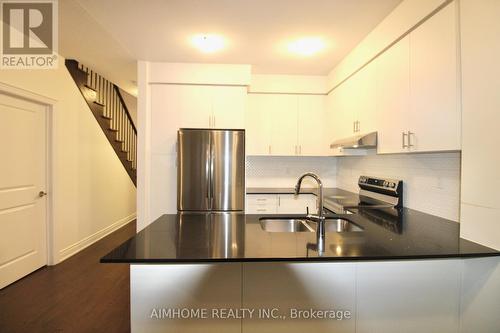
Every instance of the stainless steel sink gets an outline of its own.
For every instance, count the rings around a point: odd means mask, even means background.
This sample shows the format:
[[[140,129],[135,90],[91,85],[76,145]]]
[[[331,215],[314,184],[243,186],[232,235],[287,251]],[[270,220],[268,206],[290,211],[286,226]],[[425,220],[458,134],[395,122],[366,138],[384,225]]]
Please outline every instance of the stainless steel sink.
[[[263,230],[269,232],[314,232],[315,230],[309,225],[307,221],[303,219],[287,218],[261,218],[260,223]]]
[[[325,232],[361,232],[364,230],[355,224],[345,219],[341,218],[325,218]],[[317,226],[317,222],[312,222],[312,221],[308,223],[316,232]]]
[[[260,223],[263,230],[269,232],[316,232],[318,222],[311,221],[306,219],[294,218],[261,218]],[[364,230],[348,220],[340,218],[325,218],[325,232],[361,232]]]

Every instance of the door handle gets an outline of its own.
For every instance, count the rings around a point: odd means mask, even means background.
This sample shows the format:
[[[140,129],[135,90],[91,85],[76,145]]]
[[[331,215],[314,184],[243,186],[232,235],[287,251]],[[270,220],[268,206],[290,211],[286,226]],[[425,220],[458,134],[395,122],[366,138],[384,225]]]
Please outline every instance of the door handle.
[[[408,148],[408,144],[407,146],[405,139],[408,134],[406,132],[402,132],[402,148]]]
[[[48,194],[44,191],[40,191],[38,194],[38,195],[40,198],[45,196]]]
[[[407,133],[408,139],[408,148],[415,146],[411,143],[411,136],[415,134],[415,133],[408,131],[408,135]]]
[[[210,150],[210,209],[213,209],[214,195],[214,159],[213,140],[211,141]]]

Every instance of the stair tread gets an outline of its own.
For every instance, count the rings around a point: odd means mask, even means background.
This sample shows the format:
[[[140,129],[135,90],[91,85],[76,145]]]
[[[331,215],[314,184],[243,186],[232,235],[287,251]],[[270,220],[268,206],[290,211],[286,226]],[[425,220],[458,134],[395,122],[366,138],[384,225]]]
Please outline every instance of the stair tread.
[[[97,92],[97,90],[89,85],[85,84],[84,86],[88,89],[93,90],[95,92]]]
[[[89,106],[91,111],[95,117],[110,143],[133,182],[136,186],[137,168],[136,155],[132,153],[131,147],[127,147],[125,138],[119,138],[124,135],[118,134],[126,129],[113,128],[115,124],[112,117],[107,114],[106,109],[107,99],[102,98],[108,91],[99,89],[101,85],[92,86],[92,82],[88,79],[92,72],[90,69],[81,68],[81,64],[77,61],[73,59],[66,59],[65,62],[66,67]],[[136,134],[135,127],[133,135]],[[101,80],[100,76],[97,77]]]

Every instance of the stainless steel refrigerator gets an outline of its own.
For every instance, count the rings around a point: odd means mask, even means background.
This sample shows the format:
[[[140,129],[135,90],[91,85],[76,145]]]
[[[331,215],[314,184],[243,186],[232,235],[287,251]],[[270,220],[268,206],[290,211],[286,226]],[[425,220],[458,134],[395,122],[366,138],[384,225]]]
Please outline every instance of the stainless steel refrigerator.
[[[244,130],[179,129],[178,134],[178,162],[177,203],[178,211],[213,212],[244,211],[245,134]]]

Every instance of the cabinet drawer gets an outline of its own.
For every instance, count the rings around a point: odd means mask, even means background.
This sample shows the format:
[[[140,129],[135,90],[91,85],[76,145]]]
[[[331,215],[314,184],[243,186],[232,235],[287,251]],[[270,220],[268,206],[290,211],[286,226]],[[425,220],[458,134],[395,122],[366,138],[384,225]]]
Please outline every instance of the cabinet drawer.
[[[278,196],[274,194],[269,195],[265,194],[264,195],[258,194],[247,194],[246,214],[276,214],[277,212]]]

